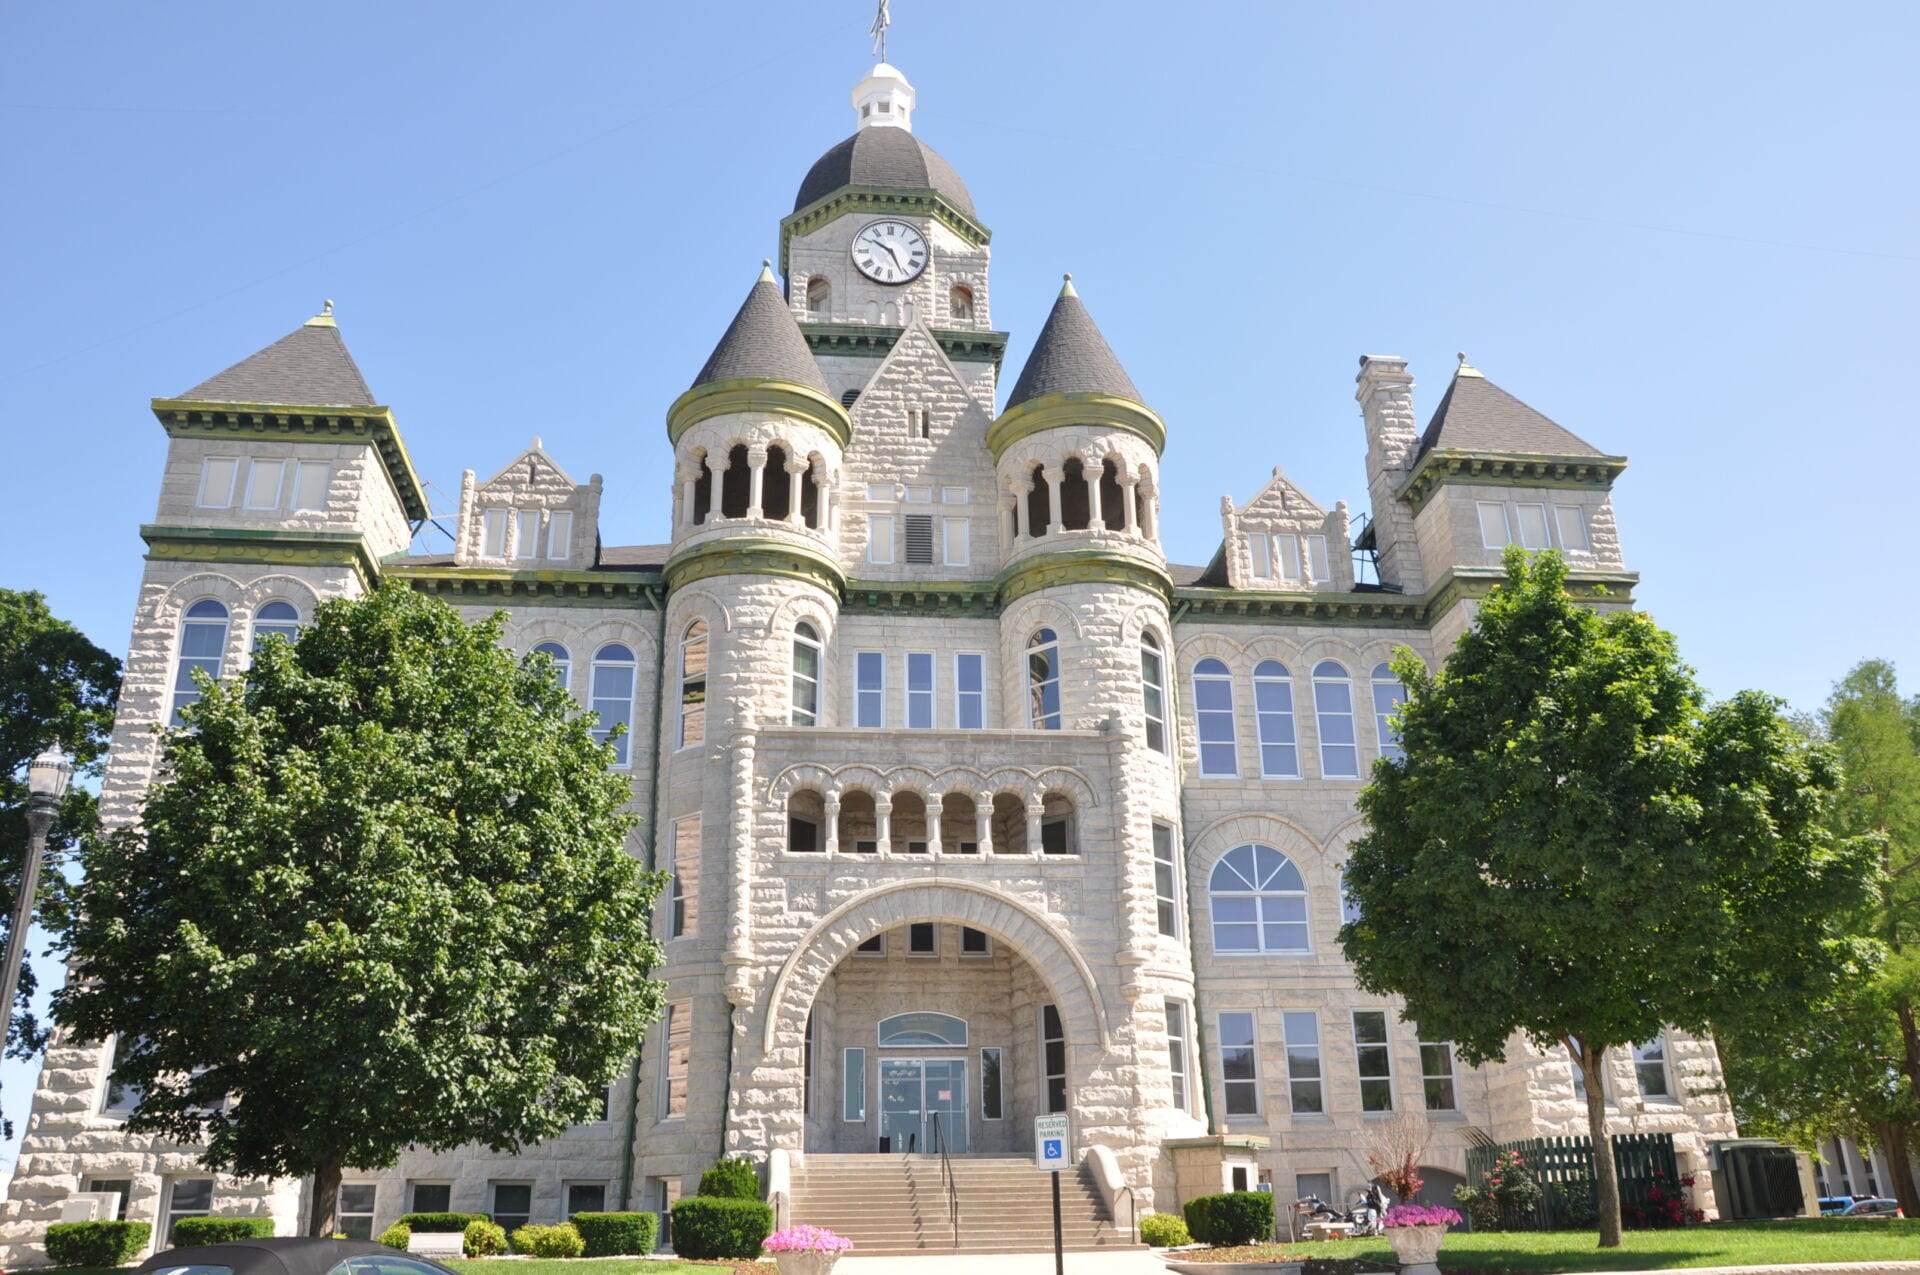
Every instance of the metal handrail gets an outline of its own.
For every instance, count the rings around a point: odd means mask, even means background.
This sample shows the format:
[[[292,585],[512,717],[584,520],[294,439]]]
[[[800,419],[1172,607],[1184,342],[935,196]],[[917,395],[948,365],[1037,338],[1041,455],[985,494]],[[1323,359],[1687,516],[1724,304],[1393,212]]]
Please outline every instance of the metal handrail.
[[[1139,1242],[1137,1227],[1137,1204],[1132,1186],[1123,1183],[1120,1189],[1125,1193],[1129,1207],[1130,1229],[1130,1243],[1136,1244]]]
[[[940,1111],[932,1111],[932,1131],[939,1150],[943,1181],[947,1189],[951,1224],[954,1244],[957,1248],[959,1242],[958,1225],[957,1180],[952,1171],[945,1133],[941,1126]]]

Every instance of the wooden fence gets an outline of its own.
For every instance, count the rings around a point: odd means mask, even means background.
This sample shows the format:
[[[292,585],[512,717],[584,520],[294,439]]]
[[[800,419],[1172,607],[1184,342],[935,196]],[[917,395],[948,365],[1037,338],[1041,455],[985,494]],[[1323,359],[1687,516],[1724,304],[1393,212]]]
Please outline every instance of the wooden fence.
[[[1501,1152],[1517,1152],[1542,1189],[1540,1199],[1530,1216],[1502,1216],[1503,1230],[1562,1230],[1586,1226],[1595,1209],[1593,1155],[1589,1137],[1542,1138],[1469,1147],[1466,1159],[1468,1185],[1479,1186]],[[1622,1207],[1644,1203],[1658,1173],[1662,1173],[1677,1187],[1678,1173],[1672,1134],[1629,1134],[1612,1136]],[[1584,1189],[1585,1201],[1576,1198]]]

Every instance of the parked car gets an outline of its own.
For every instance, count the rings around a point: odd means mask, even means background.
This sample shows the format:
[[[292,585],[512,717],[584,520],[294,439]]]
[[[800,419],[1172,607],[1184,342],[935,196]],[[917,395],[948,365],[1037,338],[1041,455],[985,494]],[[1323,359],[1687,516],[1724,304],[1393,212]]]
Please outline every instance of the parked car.
[[[1838,1215],[1853,1203],[1853,1197],[1848,1195],[1819,1197],[1818,1202],[1819,1213],[1823,1216]]]
[[[372,1241],[298,1237],[277,1237],[173,1248],[155,1254],[140,1265],[135,1275],[455,1275],[445,1265],[397,1251]]]
[[[1890,1198],[1861,1197],[1854,1200],[1839,1216],[1849,1218],[1866,1217],[1902,1218],[1904,1214],[1897,1201]]]

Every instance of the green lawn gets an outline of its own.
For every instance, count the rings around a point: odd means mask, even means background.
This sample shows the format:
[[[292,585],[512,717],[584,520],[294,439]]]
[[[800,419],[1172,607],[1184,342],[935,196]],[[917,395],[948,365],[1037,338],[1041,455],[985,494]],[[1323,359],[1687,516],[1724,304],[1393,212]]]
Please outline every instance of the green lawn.
[[[1903,1259],[1920,1261],[1920,1218],[1892,1221],[1824,1219],[1807,1219],[1783,1222],[1714,1224],[1667,1231],[1629,1231],[1621,1248],[1600,1252],[1592,1232],[1485,1234],[1458,1233],[1447,1237],[1439,1258],[1443,1269],[1464,1272],[1581,1272]],[[1325,1257],[1392,1261],[1392,1248],[1384,1238],[1283,1245],[1288,1257]]]
[[[775,1271],[772,1264],[713,1262],[696,1263],[625,1258],[554,1260],[521,1259],[511,1260],[463,1260],[449,1264],[461,1275],[621,1275],[725,1275],[734,1269],[746,1275]],[[43,1268],[32,1271],[30,1275],[131,1275],[131,1267],[115,1268]]]

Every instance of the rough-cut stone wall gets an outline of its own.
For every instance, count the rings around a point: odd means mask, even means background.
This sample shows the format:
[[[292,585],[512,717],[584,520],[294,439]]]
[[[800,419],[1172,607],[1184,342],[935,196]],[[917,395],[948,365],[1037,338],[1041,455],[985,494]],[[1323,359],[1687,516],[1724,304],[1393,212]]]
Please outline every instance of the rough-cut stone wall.
[[[535,444],[487,481],[478,482],[472,469],[463,473],[454,552],[456,564],[501,567],[530,563],[541,568],[583,569],[594,564],[598,547],[598,513],[602,487],[601,475],[593,474],[586,484],[575,484],[544,451],[537,438]],[[498,553],[487,553],[485,520],[488,509],[506,512],[505,534]],[[523,546],[517,511],[530,510],[540,515],[537,546]],[[572,516],[566,545],[553,545],[553,515],[564,511]]]
[[[166,526],[239,528],[362,533],[376,559],[407,549],[412,530],[379,456],[371,443],[315,442],[269,435],[255,440],[180,438],[171,441],[163,474],[155,521]],[[277,508],[247,509],[247,467],[254,461],[285,461]],[[205,460],[214,457],[234,458],[243,462],[228,505],[211,507],[200,504]],[[323,508],[299,511],[291,477],[295,463],[324,464],[331,468]]]

